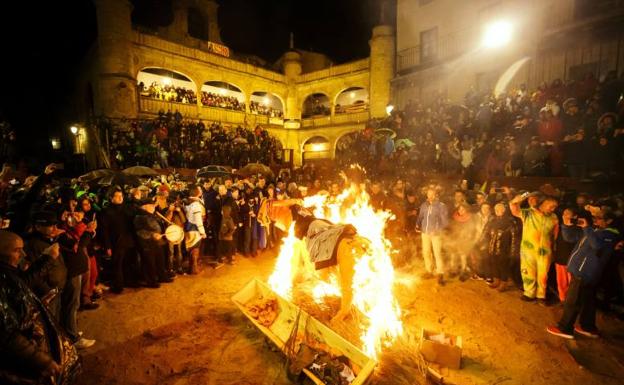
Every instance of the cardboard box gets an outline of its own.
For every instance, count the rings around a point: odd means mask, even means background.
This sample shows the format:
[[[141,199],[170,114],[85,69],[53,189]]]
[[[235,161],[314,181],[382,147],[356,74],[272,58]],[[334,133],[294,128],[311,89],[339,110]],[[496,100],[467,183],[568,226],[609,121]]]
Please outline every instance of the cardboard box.
[[[430,362],[436,363],[445,367],[452,369],[460,369],[461,365],[462,339],[460,336],[455,336],[448,334],[431,331],[422,329],[420,351],[425,359]]]

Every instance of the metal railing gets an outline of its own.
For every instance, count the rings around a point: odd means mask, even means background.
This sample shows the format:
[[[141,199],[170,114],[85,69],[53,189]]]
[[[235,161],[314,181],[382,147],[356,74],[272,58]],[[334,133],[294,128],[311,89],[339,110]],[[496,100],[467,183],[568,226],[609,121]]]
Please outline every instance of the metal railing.
[[[475,29],[466,29],[468,30],[458,31],[440,38],[429,56],[425,57],[421,51],[423,45],[419,45],[402,50],[397,53],[397,69],[399,73],[416,67],[431,65],[454,58],[469,50],[474,39]]]

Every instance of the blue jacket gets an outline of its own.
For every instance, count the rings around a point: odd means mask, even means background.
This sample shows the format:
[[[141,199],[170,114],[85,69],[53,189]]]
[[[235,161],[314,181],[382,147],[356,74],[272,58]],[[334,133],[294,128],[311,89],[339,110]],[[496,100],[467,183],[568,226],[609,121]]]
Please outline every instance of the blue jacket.
[[[420,207],[417,223],[417,228],[426,234],[438,233],[445,229],[448,225],[449,220],[448,211],[445,204],[439,201],[435,201],[431,204],[426,200]]]
[[[618,231],[612,228],[600,229],[594,229],[590,227],[584,228],[582,232],[575,231],[574,227],[564,225],[562,228],[562,235],[567,242],[577,242],[569,259],[567,269],[571,274],[589,284],[595,285],[600,281],[605,267],[613,254],[615,246],[620,239],[620,235]]]

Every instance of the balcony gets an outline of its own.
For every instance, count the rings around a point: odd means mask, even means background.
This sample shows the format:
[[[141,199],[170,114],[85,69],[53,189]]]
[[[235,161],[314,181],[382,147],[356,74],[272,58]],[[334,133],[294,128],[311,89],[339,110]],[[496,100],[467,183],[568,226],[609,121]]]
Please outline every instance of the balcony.
[[[304,119],[302,119],[301,127],[305,128],[320,127],[332,125],[339,125],[357,123],[366,123],[369,119],[369,111],[361,111],[363,112],[352,113],[336,114],[333,116],[327,116]]]
[[[436,65],[455,58],[469,50],[472,42],[476,41],[474,37],[476,29],[467,29],[469,30],[460,31],[444,36],[438,40],[430,55],[424,56],[420,45],[405,49],[397,53],[397,70],[399,74],[404,74],[411,71]]]
[[[369,70],[369,58],[364,59],[330,67],[325,69],[304,74],[300,75],[299,81],[300,83],[313,81],[331,77],[354,73],[365,71]]]

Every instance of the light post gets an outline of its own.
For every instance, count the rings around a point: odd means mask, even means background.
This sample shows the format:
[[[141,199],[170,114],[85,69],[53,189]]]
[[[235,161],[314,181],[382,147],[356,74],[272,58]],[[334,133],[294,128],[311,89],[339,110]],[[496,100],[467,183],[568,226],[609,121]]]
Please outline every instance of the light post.
[[[499,48],[508,45],[511,41],[513,33],[513,28],[512,24],[508,21],[504,20],[499,20],[486,25],[483,36],[482,43],[485,48]]]

